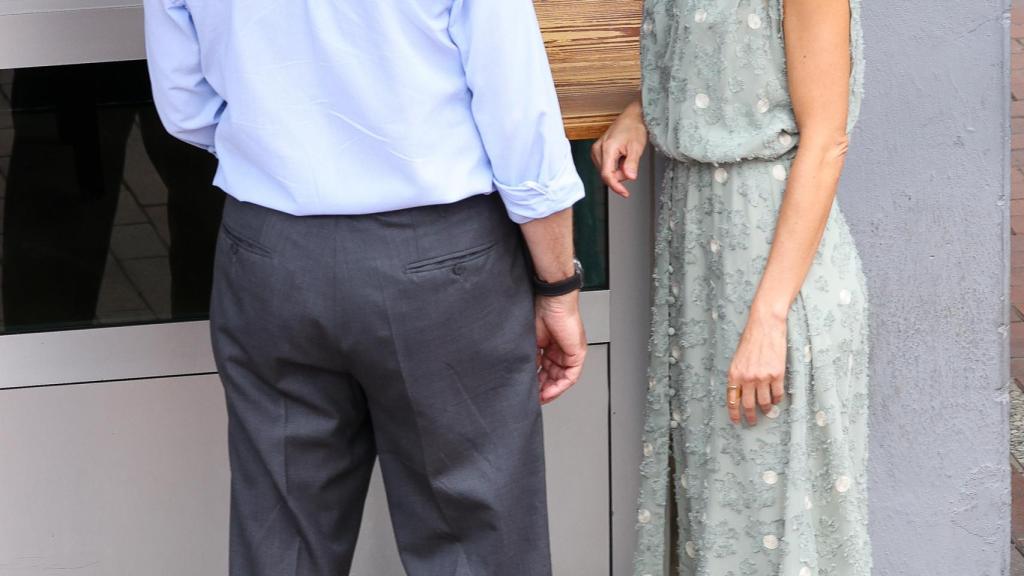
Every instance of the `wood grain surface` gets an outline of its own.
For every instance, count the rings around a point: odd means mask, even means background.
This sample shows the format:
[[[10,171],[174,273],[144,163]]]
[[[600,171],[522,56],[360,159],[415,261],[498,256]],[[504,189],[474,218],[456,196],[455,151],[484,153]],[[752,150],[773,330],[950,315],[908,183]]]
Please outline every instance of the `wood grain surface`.
[[[573,140],[591,139],[599,137],[625,106],[639,94],[640,69],[639,62],[639,36],[642,19],[642,0],[534,0],[543,33],[562,108],[567,134]]]

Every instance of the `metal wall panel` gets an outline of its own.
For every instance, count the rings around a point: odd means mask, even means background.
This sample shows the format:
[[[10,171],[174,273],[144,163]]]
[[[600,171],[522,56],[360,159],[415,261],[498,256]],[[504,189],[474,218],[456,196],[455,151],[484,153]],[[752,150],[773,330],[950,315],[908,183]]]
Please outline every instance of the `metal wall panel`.
[[[43,576],[60,572],[86,576],[226,575],[229,497],[225,410],[222,389],[214,375],[0,391],[0,438],[17,440],[0,442],[0,456],[5,472],[0,483],[0,574]],[[598,576],[610,574],[609,546],[608,393],[608,346],[591,346],[586,372],[581,382],[564,398],[544,409],[553,554],[557,576]],[[403,574],[398,560],[380,477],[375,473],[353,575]]]
[[[0,462],[4,462],[0,480],[0,574],[14,576],[47,576],[58,573],[79,576],[210,576],[227,574],[228,466],[226,446],[226,417],[222,390],[215,376],[195,377],[0,391]]]
[[[611,438],[613,575],[618,576],[631,576],[636,539],[635,531],[642,451],[641,447],[647,389],[648,342],[650,318],[650,287],[653,247],[652,221],[655,191],[660,189],[660,175],[663,165],[652,151],[642,162],[639,179],[629,186],[632,193],[628,201],[614,196],[610,203],[610,247],[611,277],[610,324]]]

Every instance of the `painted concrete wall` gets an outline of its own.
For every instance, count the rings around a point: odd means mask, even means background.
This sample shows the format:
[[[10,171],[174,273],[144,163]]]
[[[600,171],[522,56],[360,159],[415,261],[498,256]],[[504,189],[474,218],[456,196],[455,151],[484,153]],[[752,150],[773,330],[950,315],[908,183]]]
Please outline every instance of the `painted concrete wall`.
[[[1007,339],[1009,147],[1008,104],[1008,2],[1004,0],[887,0],[863,3],[868,63],[867,96],[840,197],[862,254],[872,294],[874,343],[871,463],[871,526],[875,549],[875,575],[982,576],[1009,574],[1009,493],[1007,411]]]

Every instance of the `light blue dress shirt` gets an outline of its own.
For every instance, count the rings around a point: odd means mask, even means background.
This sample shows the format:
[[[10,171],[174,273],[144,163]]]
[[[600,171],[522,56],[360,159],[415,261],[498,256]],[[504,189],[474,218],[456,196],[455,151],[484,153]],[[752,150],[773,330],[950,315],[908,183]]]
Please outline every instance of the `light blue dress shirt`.
[[[145,0],[146,42],[155,102],[166,129],[178,138],[217,154],[220,164],[214,183],[236,198],[295,215],[372,213],[451,202],[498,190],[512,219],[521,224],[567,208],[583,196],[583,186],[574,166],[532,0]]]

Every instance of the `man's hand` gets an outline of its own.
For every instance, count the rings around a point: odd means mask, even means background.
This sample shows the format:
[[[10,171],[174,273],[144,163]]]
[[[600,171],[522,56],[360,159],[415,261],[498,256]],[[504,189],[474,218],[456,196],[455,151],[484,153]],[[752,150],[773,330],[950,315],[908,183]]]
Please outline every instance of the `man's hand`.
[[[541,404],[548,404],[560,396],[577,382],[581,374],[587,349],[587,342],[581,316],[579,310],[579,291],[564,296],[554,297],[536,297],[537,362]]]
[[[537,365],[541,404],[546,404],[557,398],[576,383],[581,374],[587,344],[579,308],[579,290],[565,295],[554,297],[537,296],[535,300],[535,321],[537,336]],[[572,208],[520,225],[534,265],[534,272],[539,280],[549,283],[556,283],[573,276],[576,270],[573,260]]]

